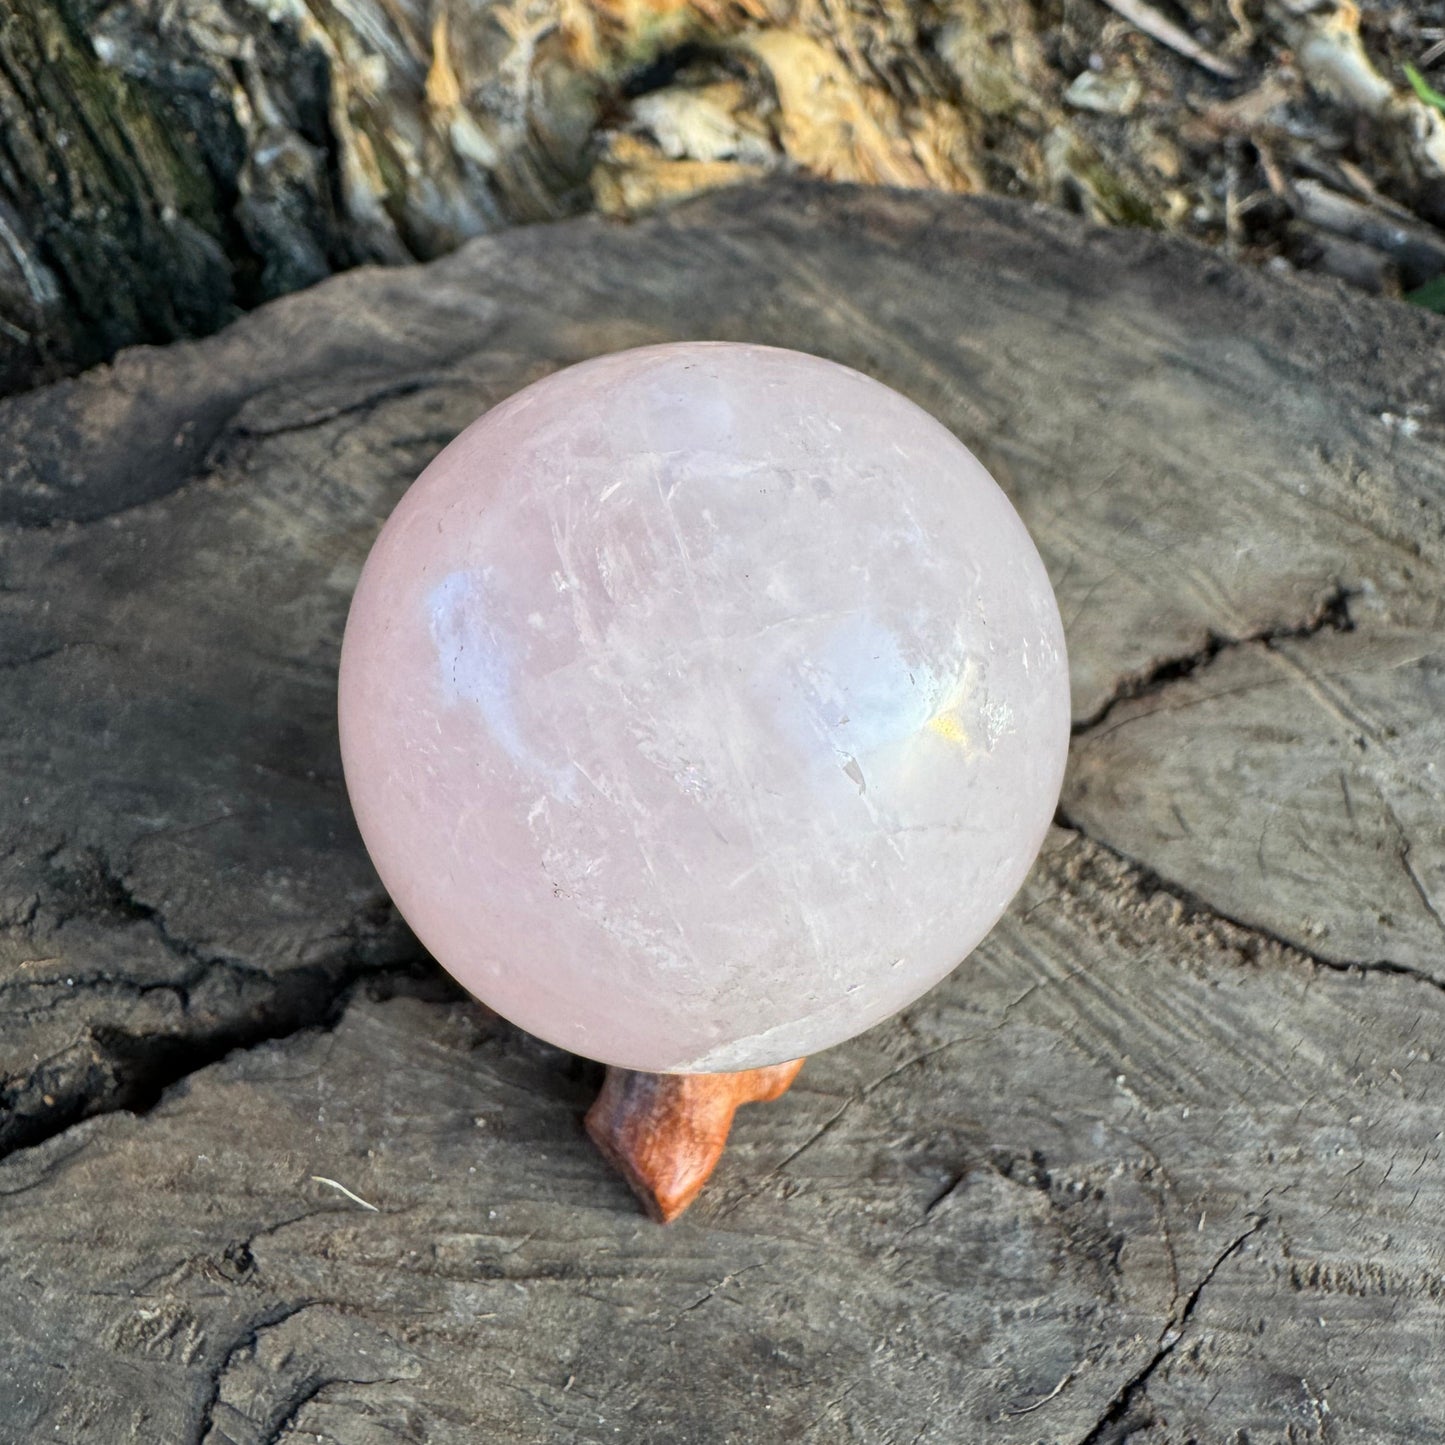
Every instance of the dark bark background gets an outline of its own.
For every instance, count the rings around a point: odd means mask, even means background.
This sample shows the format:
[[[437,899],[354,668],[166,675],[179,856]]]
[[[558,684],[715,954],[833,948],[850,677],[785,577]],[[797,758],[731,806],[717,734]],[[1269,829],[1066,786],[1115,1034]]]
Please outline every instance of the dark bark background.
[[[436,258],[469,236],[593,208],[634,215],[671,199],[785,170],[836,180],[1042,199],[1107,223],[1184,232],[1253,262],[1327,271],[1373,291],[1412,293],[1445,308],[1445,109],[1413,90],[1405,66],[1445,90],[1445,5],[1432,0],[1139,0],[782,0],[281,0],[265,7],[247,0],[12,0],[0,21],[0,391],[104,361],[122,346],[208,333],[254,305],[359,263]]]
[[[0,1441],[135,1442],[858,1442],[1419,1444],[1445,1430],[1438,1362],[1445,1329],[1445,375],[1440,318],[1330,284],[1250,271],[1190,243],[997,200],[776,182],[718,193],[629,224],[595,216],[486,236],[427,266],[360,270],[263,307],[211,339],[123,353],[114,365],[0,402],[0,1361]],[[521,1035],[447,987],[382,896],[348,816],[335,744],[334,669],[350,590],[381,521],[427,459],[488,405],[559,365],[630,344],[708,335],[798,346],[862,368],[913,396],[972,446],[1014,498],[1050,567],[1069,636],[1077,732],[1057,825],[1027,886],[989,940],[944,984],[888,1024],[812,1060],[782,1101],[743,1112],[719,1177],[679,1225],[651,1226],[581,1133],[597,1070]]]

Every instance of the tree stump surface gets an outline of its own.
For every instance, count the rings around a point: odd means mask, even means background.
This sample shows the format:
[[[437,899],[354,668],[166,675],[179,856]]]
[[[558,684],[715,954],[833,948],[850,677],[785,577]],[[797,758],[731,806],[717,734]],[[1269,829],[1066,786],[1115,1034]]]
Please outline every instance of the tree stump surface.
[[[488,236],[425,268],[355,271],[263,308],[209,340],[125,353],[112,366],[0,404],[0,722],[6,780],[0,806],[0,1441],[781,1442],[1425,1441],[1445,1429],[1438,1363],[1445,1321],[1445,323],[1332,287],[1242,271],[1184,242],[1083,226],[1005,202],[780,184],[721,193],[633,225],[592,218]],[[811,1061],[781,1101],[742,1111],[719,1176],[680,1224],[657,1228],[595,1154],[580,1125],[601,1073],[519,1033],[446,985],[387,905],[349,819],[336,751],[333,674],[350,591],[380,522],[427,460],[484,408],[555,367],[626,345],[698,336],[766,341],[834,356],[910,394],[972,446],[1019,506],[1054,577],[1071,647],[1078,735],[1056,829],[1019,900],[966,965],[902,1016]]]

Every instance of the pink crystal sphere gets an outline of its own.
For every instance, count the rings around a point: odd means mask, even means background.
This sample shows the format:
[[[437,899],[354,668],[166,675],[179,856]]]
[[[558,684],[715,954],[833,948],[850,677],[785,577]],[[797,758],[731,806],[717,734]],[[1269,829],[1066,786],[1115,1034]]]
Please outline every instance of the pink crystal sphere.
[[[1070,723],[1062,624],[1044,567],[1018,515],[975,457],[927,413],[874,379],[813,356],[754,345],[702,343],[650,347],[588,361],[534,384],[484,415],[441,453],[397,506],[366,562],[348,620],[339,678],[341,739],[347,784],[364,840],[395,903],[436,958],[484,1003],[548,1041],[606,1062],[649,1071],[725,1071],[771,1064],[826,1048],[891,1015],[938,981],[985,936],[1023,880],[1049,825],[1061,783]]]

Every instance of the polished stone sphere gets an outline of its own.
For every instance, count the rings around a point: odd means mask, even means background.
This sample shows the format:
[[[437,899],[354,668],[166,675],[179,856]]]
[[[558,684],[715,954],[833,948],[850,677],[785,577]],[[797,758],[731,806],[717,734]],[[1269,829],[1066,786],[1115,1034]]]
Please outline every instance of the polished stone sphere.
[[[366,562],[347,623],[340,677],[341,738],[347,784],[363,837],[384,883],[424,945],[475,996],[531,1032],[579,1054],[645,1071],[727,1071],[779,1062],[835,1044],[898,1011],[954,968],[988,932],[1020,885],[1051,822],[1070,730],[1062,624],[1044,567],[1017,513],[974,456],[924,410],[867,376],[813,356],[749,344],[697,343],[643,348],[582,363],[534,384],[488,412],[443,451],[400,501]]]

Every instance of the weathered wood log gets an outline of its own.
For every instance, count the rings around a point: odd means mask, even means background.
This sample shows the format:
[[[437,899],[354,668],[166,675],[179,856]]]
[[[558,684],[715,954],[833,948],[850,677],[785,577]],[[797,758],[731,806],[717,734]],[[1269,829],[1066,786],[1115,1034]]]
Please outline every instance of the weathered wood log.
[[[789,186],[723,194],[631,227],[593,219],[487,237],[426,268],[357,272],[264,308],[208,341],[124,354],[115,366],[5,403],[1,539],[0,1068],[0,1439],[77,1441],[510,1440],[1422,1440],[1443,1418],[1435,1365],[1445,1310],[1444,1088],[1445,325],[1400,306],[1237,270],[1193,247],[996,202]],[[334,737],[334,666],[349,590],[380,521],[425,460],[483,407],[554,366],[627,343],[709,335],[791,344],[864,368],[940,415],[998,475],[1040,541],[1069,630],[1079,738],[1057,831],[1018,904],[965,967],[902,1017],[814,1060],[782,1100],[742,1114],[714,1185],[670,1232],[648,1225],[582,1134],[600,1072],[526,1038],[444,988],[385,904],[346,815]]]

